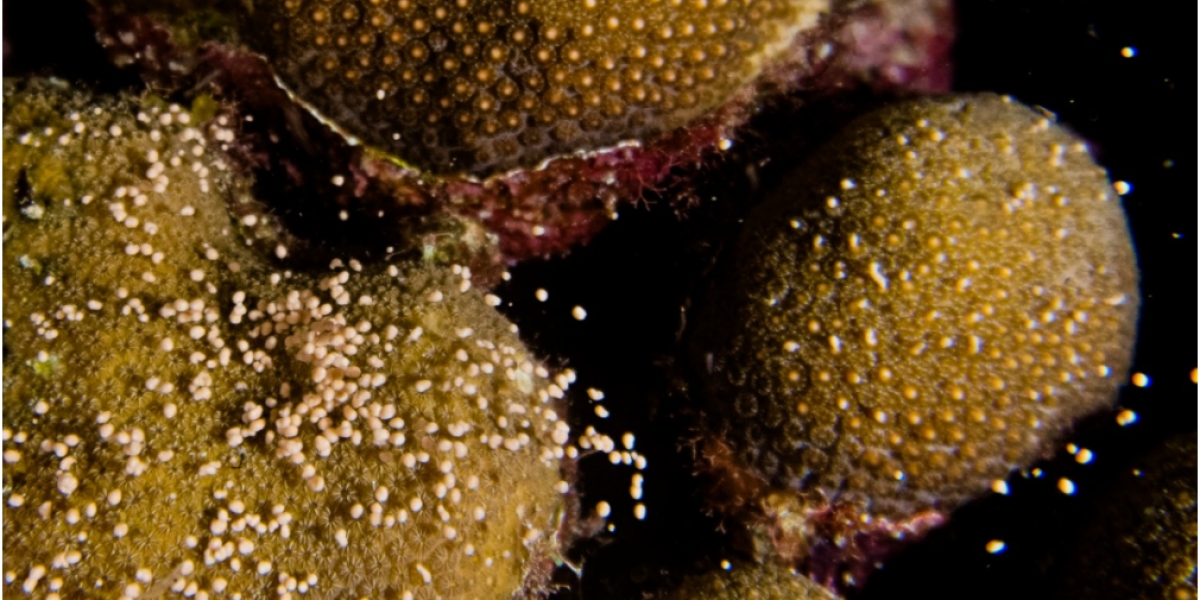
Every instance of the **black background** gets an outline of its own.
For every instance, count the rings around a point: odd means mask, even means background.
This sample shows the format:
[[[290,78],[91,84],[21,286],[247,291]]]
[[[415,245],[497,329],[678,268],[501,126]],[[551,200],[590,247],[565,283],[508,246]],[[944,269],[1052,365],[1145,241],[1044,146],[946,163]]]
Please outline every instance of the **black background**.
[[[1112,177],[1134,186],[1124,200],[1141,267],[1143,300],[1134,370],[1151,376],[1148,388],[1125,387],[1118,403],[1139,413],[1136,425],[1117,427],[1111,410],[1085,422],[1068,439],[1095,452],[1096,460],[1083,467],[1065,452],[1041,465],[1044,475],[1014,474],[1009,496],[990,495],[958,511],[949,525],[888,563],[858,596],[865,598],[1049,598],[1055,567],[1086,520],[1088,504],[1129,459],[1164,437],[1197,429],[1197,391],[1188,374],[1197,365],[1197,274],[1196,2],[983,1],[958,2],[955,90],[1002,92],[1051,111],[1086,140]],[[583,583],[559,594],[563,598],[633,598],[668,583],[675,574],[736,557],[715,520],[703,516],[679,438],[685,434],[683,382],[674,357],[684,310],[723,243],[736,229],[737,218],[759,195],[742,178],[721,176],[700,190],[701,207],[681,221],[666,201],[622,209],[619,219],[589,245],[562,259],[529,262],[513,269],[513,279],[497,291],[526,340],[556,365],[574,367],[580,378],[572,393],[575,428],[591,423],[614,437],[631,430],[651,462],[646,474],[647,520],[635,521],[628,492],[630,467],[611,467],[602,456],[584,459],[584,510],[603,498],[614,506],[614,532],[577,548],[570,556],[583,564]],[[109,67],[97,46],[80,1],[4,2],[5,76],[37,73],[84,81],[106,92],[137,85],[135,75]],[[612,418],[594,419],[583,390],[590,386],[604,389]],[[759,180],[766,188],[791,159],[776,155],[761,163]],[[1078,494],[1066,497],[1054,485],[1061,476],[1076,482]],[[1007,550],[994,556],[983,549],[992,538],[1006,541]],[[576,304],[587,308],[588,319],[577,322],[569,313]],[[548,302],[534,300],[537,287],[549,291]],[[799,113],[778,119],[785,124],[808,118]],[[558,580],[575,584],[575,576],[563,569]],[[759,123],[761,131],[778,131],[768,119]],[[1124,47],[1137,48],[1134,58],[1122,57]]]

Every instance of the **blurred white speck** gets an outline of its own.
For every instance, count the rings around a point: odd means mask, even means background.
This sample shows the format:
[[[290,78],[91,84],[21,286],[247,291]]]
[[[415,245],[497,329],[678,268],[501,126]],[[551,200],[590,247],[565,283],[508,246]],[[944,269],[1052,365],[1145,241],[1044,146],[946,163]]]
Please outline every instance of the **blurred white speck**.
[[[1131,410],[1126,409],[1119,412],[1116,417],[1117,423],[1124,427],[1136,423],[1138,417],[1137,413]]]
[[[1060,492],[1066,495],[1073,495],[1076,490],[1075,484],[1070,480],[1066,478],[1060,478],[1058,481],[1057,486]]]

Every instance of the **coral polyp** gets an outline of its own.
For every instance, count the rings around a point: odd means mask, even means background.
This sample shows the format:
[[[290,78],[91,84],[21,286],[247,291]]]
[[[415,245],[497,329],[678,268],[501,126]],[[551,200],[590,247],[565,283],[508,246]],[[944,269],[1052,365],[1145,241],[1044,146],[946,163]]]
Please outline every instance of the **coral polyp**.
[[[250,219],[232,220],[226,202],[247,189],[210,148],[229,131],[200,123],[201,113],[145,97],[101,102],[36,80],[24,86],[6,83],[4,137],[4,591],[47,597],[154,597],[171,591],[198,598],[228,595],[250,599],[304,594],[409,598],[510,598],[515,592],[542,590],[557,551],[569,487],[560,468],[569,431],[556,406],[571,377],[551,374],[527,353],[510,324],[490,307],[466,270],[402,264],[364,266],[350,257],[316,273],[277,269],[272,258],[245,243]]]
[[[1137,270],[1120,200],[1084,145],[1045,116],[1003,97],[981,95],[912,101],[872,113],[848,127],[749,218],[717,296],[699,316],[690,356],[699,381],[713,467],[741,473],[739,487],[756,480],[772,543],[822,568],[822,552],[848,552],[819,542],[826,534],[856,530],[866,539],[915,535],[940,521],[947,512],[1050,451],[1052,442],[1079,417],[1109,404],[1129,365],[1138,305]]]

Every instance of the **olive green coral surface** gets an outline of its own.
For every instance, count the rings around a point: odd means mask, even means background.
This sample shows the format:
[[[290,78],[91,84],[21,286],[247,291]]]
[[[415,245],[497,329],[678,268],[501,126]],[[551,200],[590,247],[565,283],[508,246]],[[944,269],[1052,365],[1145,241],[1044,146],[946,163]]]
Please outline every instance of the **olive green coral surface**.
[[[229,130],[199,124],[199,114],[147,98],[95,101],[50,82],[4,84],[4,593],[47,597],[155,597],[169,590],[196,597],[260,598],[304,593],[317,597],[507,598],[526,585],[530,571],[553,556],[563,503],[559,464],[568,430],[553,407],[569,377],[552,377],[528,354],[507,322],[489,307],[465,270],[334,262],[325,273],[305,274],[278,269],[246,245],[225,206],[229,195],[246,192],[212,148]]]
[[[699,313],[690,359],[702,382],[709,428],[722,435],[743,463],[779,486],[866,507],[870,514],[894,518],[930,508],[947,508],[986,490],[991,483],[1048,452],[1050,443],[1076,418],[1109,404],[1129,365],[1138,304],[1137,270],[1120,200],[1084,144],[1043,115],[995,94],[909,101],[860,118],[823,149],[749,219],[721,286],[722,295]]]
[[[1183,600],[1196,599],[1197,593],[1197,436],[1193,433],[1170,439],[1137,460],[1123,474],[1110,493],[1097,499],[1090,526],[1067,558],[1063,585],[1057,597],[1064,598]]]
[[[748,564],[734,566],[727,570],[716,570],[686,578],[681,585],[661,597],[667,600],[837,600],[837,596],[809,579],[790,570],[775,564]]]
[[[335,4],[310,0],[272,0],[255,5],[255,35],[244,37],[268,56],[284,83],[299,96],[350,133],[417,166],[441,174],[465,172],[478,175],[519,167],[529,167],[548,157],[640,139],[676,127],[727,102],[790,45],[797,32],[812,28],[828,8],[829,0],[657,0],[652,2],[587,0],[401,0],[389,3],[361,0]]]

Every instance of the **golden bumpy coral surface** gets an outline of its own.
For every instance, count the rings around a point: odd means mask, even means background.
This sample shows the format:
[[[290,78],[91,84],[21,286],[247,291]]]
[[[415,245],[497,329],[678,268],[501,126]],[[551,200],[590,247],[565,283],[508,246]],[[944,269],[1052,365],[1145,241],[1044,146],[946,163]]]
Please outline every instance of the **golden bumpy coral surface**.
[[[640,139],[677,127],[725,103],[790,43],[797,32],[814,26],[829,0],[418,0],[326,2],[317,0],[273,0],[256,7],[261,35],[246,37],[266,53],[288,87],[350,133],[412,164],[439,173],[487,174],[519,166],[529,167],[548,157]]]
[[[702,315],[692,359],[705,384],[705,411],[743,462],[779,485],[828,499],[869,505],[868,513],[893,518],[926,509],[953,507],[1046,452],[1049,444],[1073,420],[1110,402],[1129,365],[1138,304],[1137,270],[1120,200],[1084,144],[1042,115],[999,95],[977,95],[906,102],[863,117],[830,143],[773,198],[752,215],[731,261],[723,296]]]
[[[679,587],[664,595],[664,599],[677,600],[836,600],[837,596],[811,580],[777,564],[746,564],[733,566],[727,570],[716,570],[686,578]]]
[[[156,597],[169,591],[193,597],[265,597],[506,598],[525,586],[531,570],[554,553],[566,486],[558,470],[568,430],[552,406],[569,382],[565,374],[551,379],[470,281],[469,271],[334,262],[327,272],[312,275],[276,270],[244,244],[241,224],[230,221],[225,198],[241,189],[212,148],[229,130],[198,126],[195,112],[147,99],[94,102],[50,82],[5,85],[4,156],[4,592],[47,598]]]
[[[1059,591],[1062,598],[1074,597],[1103,599],[1138,598],[1169,600],[1187,600],[1197,598],[1197,446],[1196,433],[1171,439],[1138,460],[1122,476],[1111,493],[1098,499],[1092,525],[1079,541],[1073,554],[1068,558],[1064,584]]]

